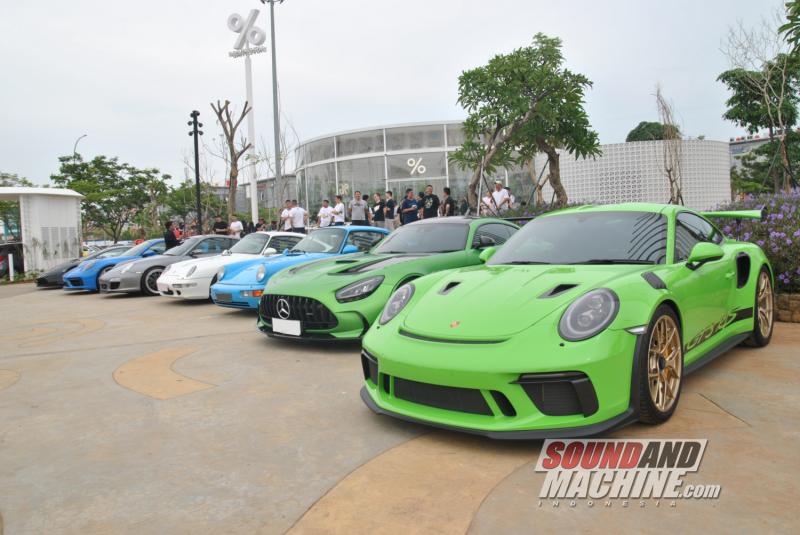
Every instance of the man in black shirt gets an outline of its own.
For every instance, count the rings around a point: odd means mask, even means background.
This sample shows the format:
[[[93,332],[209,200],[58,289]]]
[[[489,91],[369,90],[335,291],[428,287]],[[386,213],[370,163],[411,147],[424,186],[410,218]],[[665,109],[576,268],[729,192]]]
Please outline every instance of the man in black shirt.
[[[444,193],[444,198],[442,202],[442,216],[446,217],[455,216],[456,214],[456,206],[455,202],[451,196],[451,191],[449,187],[446,187],[443,189]]]
[[[174,232],[173,227],[173,222],[168,220],[165,224],[165,232],[164,236],[165,244],[165,251],[170,249],[179,245],[179,241]]]
[[[374,204],[371,208],[372,221],[375,226],[381,228],[385,228],[385,204],[381,197],[381,193],[374,193],[373,197],[374,201]]]
[[[386,191],[386,198],[384,210],[385,216],[384,227],[391,232],[395,227],[395,219],[397,203],[393,198],[393,191]]]
[[[215,221],[212,228],[214,234],[227,235],[228,233],[228,224],[222,221],[221,215],[215,216]]]
[[[425,193],[422,199],[422,219],[436,218],[439,214],[440,200],[433,192],[433,185],[427,185],[425,189]]]

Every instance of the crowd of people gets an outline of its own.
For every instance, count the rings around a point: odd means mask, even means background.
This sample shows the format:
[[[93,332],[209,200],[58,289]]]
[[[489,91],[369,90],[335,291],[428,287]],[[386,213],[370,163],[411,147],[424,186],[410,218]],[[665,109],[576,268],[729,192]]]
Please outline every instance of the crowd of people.
[[[341,226],[348,221],[353,225],[376,226],[390,231],[401,225],[408,224],[418,220],[467,214],[470,208],[465,197],[458,201],[453,198],[449,187],[443,188],[441,198],[433,192],[433,185],[427,185],[424,191],[416,193],[409,187],[401,200],[395,200],[393,191],[377,192],[371,196],[355,190],[353,198],[346,201],[342,195],[336,195],[333,203],[325,198],[316,216],[318,227]],[[286,200],[278,220],[268,224],[263,217],[256,222],[241,221],[234,215],[226,222],[221,215],[216,215],[210,229],[212,234],[232,236],[239,238],[254,232],[266,230],[280,230],[290,232],[305,233],[310,223],[310,214],[296,200]],[[479,208],[481,215],[492,216],[501,216],[517,206],[515,197],[502,181],[497,180],[492,191],[482,197]],[[183,238],[196,234],[194,226],[186,230],[183,223],[167,221],[164,237],[168,249],[179,244]]]

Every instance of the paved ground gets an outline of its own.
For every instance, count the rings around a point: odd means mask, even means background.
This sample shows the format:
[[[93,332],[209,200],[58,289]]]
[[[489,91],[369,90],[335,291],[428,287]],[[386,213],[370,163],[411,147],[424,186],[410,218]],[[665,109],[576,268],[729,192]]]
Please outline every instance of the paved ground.
[[[375,529],[383,533],[516,533],[570,528],[583,532],[637,531],[650,532],[798,532],[800,417],[800,325],[778,324],[772,345],[765,350],[737,349],[688,378],[678,412],[662,427],[631,426],[617,433],[619,437],[709,438],[707,453],[695,482],[722,484],[720,500],[681,502],[674,508],[653,505],[603,508],[539,505],[537,497],[543,479],[532,470],[541,442],[505,443],[435,431],[373,415],[357,397],[362,377],[357,346],[300,346],[266,339],[255,330],[253,314],[227,310],[205,303],[182,303],[166,299],[40,291],[21,285],[0,288],[0,533],[171,533],[360,533]]]

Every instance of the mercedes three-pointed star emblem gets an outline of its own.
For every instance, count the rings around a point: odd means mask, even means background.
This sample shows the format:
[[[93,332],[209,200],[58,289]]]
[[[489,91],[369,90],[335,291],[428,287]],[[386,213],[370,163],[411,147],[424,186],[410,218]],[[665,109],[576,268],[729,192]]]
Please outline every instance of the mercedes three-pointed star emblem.
[[[277,310],[278,316],[282,319],[288,319],[290,316],[290,307],[288,302],[285,298],[280,298],[277,302]]]

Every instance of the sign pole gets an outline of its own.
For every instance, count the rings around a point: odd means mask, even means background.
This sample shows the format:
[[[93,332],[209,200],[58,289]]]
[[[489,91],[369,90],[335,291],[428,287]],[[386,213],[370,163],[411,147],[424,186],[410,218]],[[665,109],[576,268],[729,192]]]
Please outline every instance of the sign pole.
[[[246,97],[251,109],[247,116],[248,128],[248,135],[251,145],[246,159],[250,160],[250,167],[249,171],[250,179],[250,200],[251,220],[254,224],[258,221],[259,213],[258,202],[257,173],[256,162],[257,158],[255,150],[255,133],[253,96],[252,63],[249,54],[245,58],[246,90]]]

